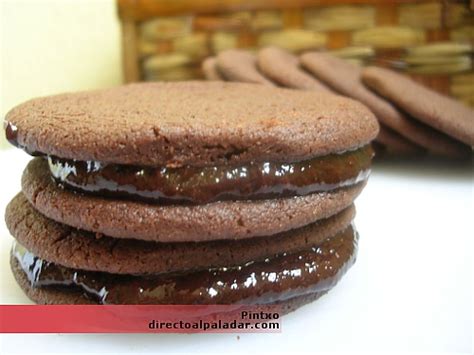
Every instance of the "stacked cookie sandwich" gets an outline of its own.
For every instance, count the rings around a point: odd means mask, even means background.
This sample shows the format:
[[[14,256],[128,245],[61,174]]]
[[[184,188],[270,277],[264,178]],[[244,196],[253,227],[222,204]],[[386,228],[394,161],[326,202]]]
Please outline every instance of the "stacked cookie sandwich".
[[[365,106],[345,98],[254,84],[215,82],[138,83],[100,91],[65,94],[31,100],[9,111],[5,123],[6,136],[11,143],[35,156],[24,170],[21,192],[10,203],[6,212],[7,226],[16,241],[11,253],[11,266],[18,283],[33,302],[49,304],[282,304],[289,311],[320,296],[333,287],[356,259],[357,234],[352,223],[354,215],[353,202],[366,183],[372,156],[370,142],[378,133],[377,121]]]
[[[368,107],[378,119],[381,126],[376,142],[380,151],[396,155],[420,155],[428,153],[432,155],[450,158],[463,159],[471,157],[474,144],[474,111],[456,100],[439,94],[417,83],[403,75],[387,69],[375,67],[364,68],[345,60],[324,52],[309,52],[298,56],[276,47],[261,48],[256,54],[243,50],[229,50],[221,52],[216,58],[208,58],[203,64],[204,75],[210,80],[222,80],[260,83],[297,89],[338,94],[358,100]]]

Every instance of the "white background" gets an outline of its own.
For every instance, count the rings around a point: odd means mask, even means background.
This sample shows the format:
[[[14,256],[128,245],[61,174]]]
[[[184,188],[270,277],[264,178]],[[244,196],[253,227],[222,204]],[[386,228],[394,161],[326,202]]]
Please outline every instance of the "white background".
[[[403,162],[392,161],[376,164],[368,185],[357,201],[356,224],[361,235],[358,261],[331,293],[282,319],[283,330],[281,334],[240,334],[240,339],[234,334],[167,335],[159,334],[123,335],[42,335],[0,335],[0,353],[21,352],[29,353],[118,352],[216,352],[223,353],[243,351],[259,353],[264,352],[377,352],[444,352],[472,353],[472,247],[474,206],[472,165],[439,164],[431,161]],[[0,208],[3,211],[10,198],[20,189],[21,172],[29,157],[16,149],[0,152],[1,181]],[[0,303],[7,304],[30,303],[16,284],[9,269],[8,258],[11,239],[2,220],[0,226]]]

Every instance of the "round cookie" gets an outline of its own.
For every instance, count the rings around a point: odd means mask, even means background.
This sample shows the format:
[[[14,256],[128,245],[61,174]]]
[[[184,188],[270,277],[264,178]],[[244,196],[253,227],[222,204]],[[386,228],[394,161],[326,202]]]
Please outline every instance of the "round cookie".
[[[466,156],[467,151],[465,146],[444,135],[428,126],[421,124],[401,112],[389,102],[373,93],[362,83],[361,78],[362,68],[350,63],[345,60],[323,53],[312,52],[301,55],[301,62],[304,67],[318,78],[340,93],[358,100],[369,107],[381,123],[392,129],[414,143],[427,149],[436,154],[451,157]]]
[[[39,212],[52,219],[64,224],[118,238],[130,238],[163,242],[206,241],[218,239],[241,239],[259,236],[267,236],[303,226],[333,215],[348,207],[363,189],[364,183],[330,192],[320,193],[296,197],[255,201],[223,201],[201,205],[189,206],[177,205],[163,206],[124,200],[115,200],[76,193],[57,187],[50,176],[46,160],[36,157],[27,165],[22,178],[22,191],[30,202]]]
[[[257,60],[255,55],[246,50],[230,49],[219,53],[217,57],[217,68],[226,80],[233,81],[251,83],[262,84],[270,86],[274,86],[274,84],[259,72],[257,65]]]
[[[299,66],[299,59],[294,55],[278,47],[267,47],[260,50],[257,55],[258,66],[262,73],[272,80],[283,86],[291,88],[329,92],[331,91],[328,87],[313,77],[302,70]]]
[[[84,295],[81,291],[76,289],[56,288],[35,288],[31,287],[30,283],[20,266],[17,260],[12,255],[10,262],[14,277],[25,294],[35,303],[44,305],[71,304],[90,304],[98,304]],[[281,314],[287,314],[306,304],[316,300],[328,291],[322,291],[292,298],[285,301],[276,302],[273,304],[281,305]]]
[[[31,152],[38,152],[63,158],[108,163],[174,167],[183,166],[213,166],[221,164],[239,164],[254,161],[296,161],[352,149],[367,144],[378,134],[378,124],[372,113],[363,105],[355,101],[334,95],[308,91],[300,91],[253,84],[203,81],[199,82],[138,83],[110,89],[45,97],[31,100],[12,109],[6,116],[6,132],[9,140]]]
[[[387,69],[374,67],[368,67],[363,70],[362,75],[363,82],[382,96],[393,102],[416,119],[472,147],[474,146],[474,111],[458,101],[440,94],[418,83],[403,75]]]
[[[218,70],[217,65],[217,61],[216,57],[208,57],[202,62],[202,66],[201,66],[206,79],[209,80],[221,81],[225,79],[224,78],[220,72]]]
[[[318,244],[346,228],[351,222],[356,212],[352,206],[336,215],[307,226],[272,236],[234,241],[225,241],[177,243],[161,243],[124,239],[116,239],[105,236],[98,238],[92,233],[79,230],[50,220],[34,210],[25,197],[20,193],[9,204],[5,214],[6,224],[14,238],[36,256],[66,267],[94,271],[99,271],[120,274],[151,274],[204,269],[227,266],[242,265],[248,262],[261,260],[278,254],[295,252]]]

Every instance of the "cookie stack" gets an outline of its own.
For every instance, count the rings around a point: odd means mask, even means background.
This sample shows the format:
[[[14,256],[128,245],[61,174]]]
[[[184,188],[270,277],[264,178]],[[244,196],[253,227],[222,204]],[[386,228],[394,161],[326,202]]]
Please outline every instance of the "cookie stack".
[[[216,82],[138,83],[100,91],[66,94],[30,100],[7,113],[5,124],[8,141],[36,156],[26,167],[22,180],[22,191],[10,203],[6,212],[6,223],[16,241],[11,253],[11,266],[18,283],[34,302],[47,304],[282,304],[286,312],[315,299],[333,287],[356,259],[357,234],[352,223],[354,215],[353,202],[364,186],[369,172],[372,155],[370,142],[378,134],[378,124],[369,110],[357,102],[340,97],[252,84]]]
[[[379,121],[381,128],[376,140],[376,147],[382,152],[398,155],[420,155],[428,153],[437,156],[460,159],[471,157],[474,144],[474,111],[455,100],[439,94],[417,83],[403,75],[387,69],[375,67],[363,68],[348,61],[323,52],[310,52],[297,56],[277,47],[266,47],[253,54],[244,50],[229,50],[221,52],[216,58],[209,58],[203,62],[203,71],[208,79],[259,83],[269,85],[322,92],[330,92],[356,99],[371,109]]]

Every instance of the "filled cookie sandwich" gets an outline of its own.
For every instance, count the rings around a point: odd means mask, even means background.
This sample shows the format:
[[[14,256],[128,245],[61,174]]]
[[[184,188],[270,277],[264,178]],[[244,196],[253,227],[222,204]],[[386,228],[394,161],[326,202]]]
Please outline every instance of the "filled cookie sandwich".
[[[7,227],[16,240],[11,253],[11,266],[17,282],[34,302],[48,304],[283,304],[287,312],[317,298],[332,288],[355,261],[358,235],[352,222],[355,213],[353,202],[366,184],[373,155],[371,144],[379,129],[376,118],[365,106],[351,99],[315,91],[299,91],[254,84],[211,81],[203,82],[143,83],[96,91],[73,93],[33,99],[10,110],[5,119],[6,136],[11,143],[34,156],[24,171],[21,192],[10,202],[6,212]]]

